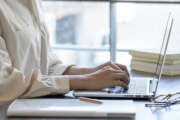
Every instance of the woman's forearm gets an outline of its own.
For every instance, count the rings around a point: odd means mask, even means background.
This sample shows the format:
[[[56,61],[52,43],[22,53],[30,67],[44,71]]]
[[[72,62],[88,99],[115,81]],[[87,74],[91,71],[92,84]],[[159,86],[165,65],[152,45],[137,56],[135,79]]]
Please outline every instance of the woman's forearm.
[[[64,75],[82,75],[91,73],[97,71],[96,68],[80,68],[73,66],[69,67],[64,73]]]

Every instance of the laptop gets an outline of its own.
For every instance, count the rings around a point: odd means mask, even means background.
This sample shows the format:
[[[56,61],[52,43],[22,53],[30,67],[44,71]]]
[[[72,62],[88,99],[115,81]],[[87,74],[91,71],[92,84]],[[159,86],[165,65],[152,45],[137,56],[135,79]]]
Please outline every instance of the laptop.
[[[173,25],[173,21],[174,21],[172,16],[170,12],[168,18],[168,20],[166,25],[165,32],[163,38],[162,47],[161,45],[160,53],[157,64],[156,69],[156,71],[153,78],[132,78],[129,85],[129,89],[127,90],[126,90],[119,86],[112,88],[107,88],[101,91],[74,91],[74,96],[79,97],[87,97],[106,98],[122,98],[141,99],[150,99],[155,96],[158,88],[158,84],[161,78],[163,68],[166,56],[166,53]]]

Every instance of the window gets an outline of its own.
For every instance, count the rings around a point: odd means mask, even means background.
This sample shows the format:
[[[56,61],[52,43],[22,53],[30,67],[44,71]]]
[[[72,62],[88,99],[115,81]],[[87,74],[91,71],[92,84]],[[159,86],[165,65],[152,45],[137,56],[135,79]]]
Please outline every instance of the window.
[[[159,50],[162,44],[163,36],[167,21],[169,12],[172,12],[173,16],[175,19],[172,33],[168,50],[172,50],[179,51],[180,37],[178,34],[180,33],[180,14],[179,16],[180,9],[180,5],[178,4],[166,4],[144,3],[117,3],[116,6],[116,29],[117,33],[116,35],[117,45],[117,49],[157,49]],[[118,51],[117,54],[117,61],[119,62],[123,62],[126,60],[121,60],[122,56],[126,59],[130,58],[130,56],[126,55],[124,55],[124,57],[122,52]]]
[[[80,66],[93,66],[109,60],[110,60],[109,56],[109,4],[105,2],[78,2],[50,1],[44,1],[43,6],[45,13],[47,19],[46,20],[51,36],[50,41],[52,48],[54,48],[54,52],[58,55],[63,62],[69,64],[77,64]]]
[[[112,0],[111,2],[107,0],[86,0],[82,1],[78,0],[44,0],[42,5],[44,9],[46,20],[50,33],[50,42],[54,52],[58,55],[63,62],[67,64],[76,64],[80,66],[93,66],[102,63],[111,59],[112,60],[128,65],[130,64],[131,57],[127,54],[129,49],[159,49],[161,45],[164,31],[169,11],[170,13],[170,10],[175,18],[175,25],[174,25],[169,48],[175,50],[180,50],[178,45],[180,42],[180,14],[179,16],[180,8],[180,1],[158,0],[160,1],[152,0],[145,1],[139,0]]]

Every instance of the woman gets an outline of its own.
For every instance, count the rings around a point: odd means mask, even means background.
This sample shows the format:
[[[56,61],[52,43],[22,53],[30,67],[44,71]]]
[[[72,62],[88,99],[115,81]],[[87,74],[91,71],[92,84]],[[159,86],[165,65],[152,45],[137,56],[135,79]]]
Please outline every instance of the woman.
[[[40,9],[40,1],[36,0],[0,0],[0,104],[6,104],[10,103],[17,98],[28,98],[42,96],[50,94],[64,94],[71,90],[77,89],[94,90],[98,90],[109,87],[113,87],[119,85],[125,88],[128,88],[129,79],[129,75],[126,67],[122,65],[109,62],[106,63],[94,68],[78,68],[74,66],[66,66],[61,63],[49,50],[48,46],[48,42],[49,36],[43,21],[42,13]]]

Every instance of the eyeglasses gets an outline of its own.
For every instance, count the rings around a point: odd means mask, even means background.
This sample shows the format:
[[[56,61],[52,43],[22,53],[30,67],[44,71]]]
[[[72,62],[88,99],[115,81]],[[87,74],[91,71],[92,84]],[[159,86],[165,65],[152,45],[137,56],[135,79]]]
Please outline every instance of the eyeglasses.
[[[146,104],[144,105],[147,107],[166,107],[177,104],[180,104],[180,92],[176,92],[176,93],[164,95],[160,95],[155,97],[152,99],[150,100],[154,103]]]

